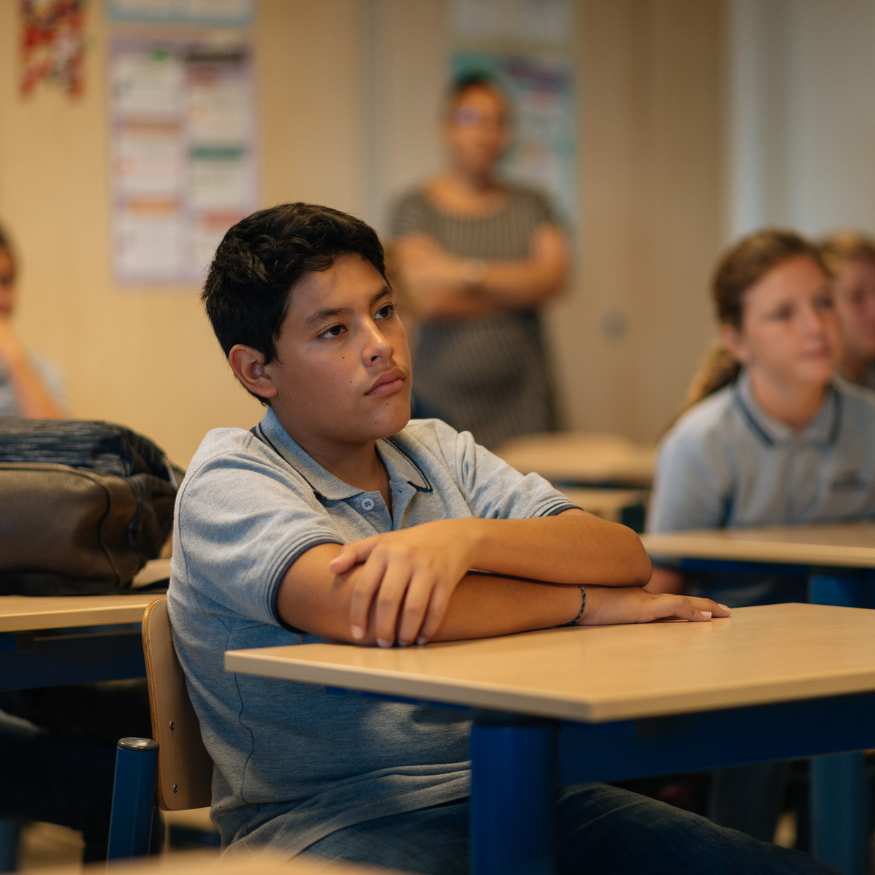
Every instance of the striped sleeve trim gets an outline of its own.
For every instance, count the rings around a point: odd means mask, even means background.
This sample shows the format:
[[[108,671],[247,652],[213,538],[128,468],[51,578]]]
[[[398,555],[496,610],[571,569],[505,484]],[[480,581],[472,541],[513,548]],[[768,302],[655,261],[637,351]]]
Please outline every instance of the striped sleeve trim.
[[[334,533],[326,530],[321,532],[310,532],[304,537],[295,541],[283,552],[278,556],[269,574],[270,584],[265,594],[266,602],[264,606],[269,614],[282,627],[288,629],[292,628],[282,620],[277,609],[277,601],[281,584],[287,572],[298,558],[310,549],[323,544],[337,544],[341,546],[344,542]]]
[[[549,517],[558,515],[568,510],[576,509],[579,510],[584,510],[584,509],[566,499],[557,499],[547,504],[544,508],[540,509],[536,516],[541,517]]]

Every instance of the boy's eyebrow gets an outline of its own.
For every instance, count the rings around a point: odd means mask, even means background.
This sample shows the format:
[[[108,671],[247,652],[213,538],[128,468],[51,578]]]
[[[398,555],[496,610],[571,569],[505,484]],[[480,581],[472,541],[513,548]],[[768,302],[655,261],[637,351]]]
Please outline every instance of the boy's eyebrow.
[[[339,316],[352,314],[353,310],[350,308],[323,308],[316,311],[306,318],[305,322],[305,326],[315,326],[329,319]],[[369,307],[374,306],[380,300],[388,295],[390,296],[394,293],[389,286],[385,285],[373,296],[369,303]]]

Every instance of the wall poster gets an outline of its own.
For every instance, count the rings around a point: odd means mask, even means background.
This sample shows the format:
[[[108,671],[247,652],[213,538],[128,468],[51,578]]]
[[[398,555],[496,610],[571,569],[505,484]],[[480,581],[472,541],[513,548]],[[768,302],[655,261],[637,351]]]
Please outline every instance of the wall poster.
[[[86,43],[85,20],[85,0],[20,0],[19,11],[20,33],[20,90],[23,95],[30,95],[39,81],[45,81],[59,86],[70,95],[78,95],[84,92],[84,74]]]
[[[112,40],[110,66],[114,265],[116,280],[121,284],[201,282],[216,246],[227,229],[258,206],[255,103],[251,48],[244,42],[213,44],[184,40],[147,40],[119,37]]]
[[[133,21],[143,23],[177,23],[237,27],[251,25],[255,14],[255,0],[107,0],[106,10],[110,18],[121,21]]]

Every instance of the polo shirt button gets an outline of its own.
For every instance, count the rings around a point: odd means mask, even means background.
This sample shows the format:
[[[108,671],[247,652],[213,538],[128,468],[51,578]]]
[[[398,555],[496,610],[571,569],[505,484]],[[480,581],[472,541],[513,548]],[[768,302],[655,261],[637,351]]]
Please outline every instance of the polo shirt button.
[[[361,504],[361,508],[365,511],[370,511],[374,509],[375,503],[373,499],[369,497],[367,497],[362,500]]]

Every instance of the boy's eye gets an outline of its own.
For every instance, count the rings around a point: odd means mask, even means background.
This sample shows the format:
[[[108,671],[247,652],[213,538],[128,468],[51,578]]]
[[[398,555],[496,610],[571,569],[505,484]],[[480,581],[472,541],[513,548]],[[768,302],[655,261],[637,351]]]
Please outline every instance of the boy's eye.
[[[345,330],[345,326],[336,323],[328,328],[319,335],[320,338],[335,338],[341,335]]]
[[[388,318],[394,313],[395,309],[394,304],[386,304],[377,311],[375,318],[383,319]]]
[[[827,310],[832,309],[833,305],[832,297],[825,295],[815,299],[814,305],[817,310]]]

